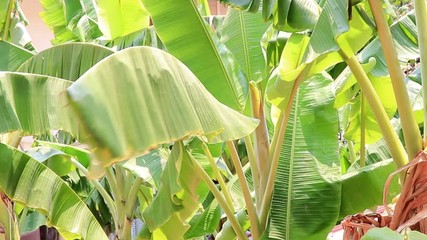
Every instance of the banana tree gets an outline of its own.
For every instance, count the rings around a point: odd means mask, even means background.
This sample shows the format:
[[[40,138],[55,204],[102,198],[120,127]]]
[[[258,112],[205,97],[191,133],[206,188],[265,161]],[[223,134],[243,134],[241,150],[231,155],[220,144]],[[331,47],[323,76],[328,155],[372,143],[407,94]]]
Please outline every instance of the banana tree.
[[[67,11],[62,11],[62,6],[45,1],[45,18],[54,29],[57,42],[72,40],[101,43],[118,41],[120,46],[154,43],[150,41],[134,41],[141,31],[147,37],[148,15],[152,19],[158,44],[169,53],[144,46],[115,52],[106,48],[85,44],[59,45],[34,56],[15,46],[6,45],[7,53],[19,60],[4,62],[4,70],[28,73],[5,73],[2,94],[6,114],[2,132],[20,131],[18,136],[44,133],[50,129],[60,129],[68,132],[80,142],[88,144],[90,152],[52,143],[39,143],[45,147],[56,148],[75,166],[71,171],[90,178],[93,188],[98,191],[111,214],[114,229],[119,239],[130,239],[130,226],[134,218],[141,218],[145,224],[138,237],[144,239],[192,238],[214,233],[218,239],[247,238],[244,231],[249,229],[253,238],[292,239],[323,239],[338,220],[345,216],[380,203],[383,182],[394,167],[390,160],[357,169],[356,157],[351,157],[355,171],[349,171],[339,154],[340,142],[337,137],[339,129],[346,130],[349,150],[354,142],[362,157],[366,144],[373,142],[359,141],[357,120],[365,98],[371,107],[364,111],[376,117],[394,162],[401,166],[407,161],[402,147],[389,121],[395,110],[394,104],[388,97],[378,98],[372,90],[382,87],[373,73],[382,57],[360,64],[355,55],[373,38],[374,30],[364,2],[353,8],[350,22],[347,2],[325,1],[319,4],[313,2],[279,1],[275,8],[274,1],[263,1],[264,18],[270,18],[273,10],[273,25],[281,30],[296,31],[287,37],[285,47],[276,47],[272,36],[279,34],[263,23],[261,13],[254,15],[231,9],[223,22],[215,27],[216,35],[200,13],[194,1],[144,1],[109,1],[98,5],[91,2],[66,3]],[[53,216],[62,216],[61,208],[52,214],[42,206],[31,205],[29,201],[21,201],[8,186],[9,180],[17,181],[22,174],[18,171],[9,173],[1,188],[9,198],[47,215],[47,223],[54,226],[67,238],[92,238],[85,235],[87,228],[73,233],[74,225],[55,221]],[[5,145],[4,150],[24,158],[1,158],[5,163],[16,162],[21,166],[35,159]],[[260,43],[261,38],[277,50],[263,52]],[[222,211],[228,220],[217,230]],[[348,131],[346,123],[349,109],[353,112]],[[49,159],[45,164],[55,170],[54,159]],[[134,10],[130,16],[122,13],[131,6]],[[342,69],[343,62],[347,63],[351,71]],[[49,96],[37,102],[34,96]],[[57,22],[47,15],[56,13]],[[359,186],[363,186],[363,191],[353,192]],[[34,102],[43,107],[34,110]],[[359,97],[360,92],[356,80],[363,92],[363,97]],[[78,196],[67,187],[69,195]],[[359,198],[360,194],[373,197]],[[59,177],[48,177],[59,181]],[[310,32],[300,33],[307,28]]]

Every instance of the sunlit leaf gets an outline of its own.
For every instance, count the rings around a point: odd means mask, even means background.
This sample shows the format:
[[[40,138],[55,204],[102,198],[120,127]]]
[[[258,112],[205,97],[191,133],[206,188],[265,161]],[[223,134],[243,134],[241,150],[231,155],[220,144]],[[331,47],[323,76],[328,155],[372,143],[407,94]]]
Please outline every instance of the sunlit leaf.
[[[252,132],[257,125],[257,121],[246,117],[231,109],[221,104],[211,95],[207,91],[197,79],[185,66],[172,56],[158,49],[146,47],[135,47],[118,52],[108,57],[88,71],[67,90],[72,105],[82,121],[84,129],[88,134],[80,140],[90,143],[100,162],[94,164],[107,166],[115,162],[131,158],[161,144],[170,142],[185,138],[191,135],[205,136],[210,143],[221,142],[242,137]]]

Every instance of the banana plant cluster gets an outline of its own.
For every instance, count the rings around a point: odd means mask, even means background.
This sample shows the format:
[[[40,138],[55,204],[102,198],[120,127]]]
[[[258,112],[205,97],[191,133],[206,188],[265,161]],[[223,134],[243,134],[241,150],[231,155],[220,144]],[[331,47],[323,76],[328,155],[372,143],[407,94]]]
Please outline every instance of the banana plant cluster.
[[[396,76],[399,66],[391,73],[391,65],[416,59],[420,54],[415,14],[411,12],[390,25],[378,18],[384,9],[366,1],[312,1],[273,0],[221,1],[231,6],[225,16],[209,16],[208,2],[191,0],[57,1],[41,0],[44,21],[54,32],[53,47],[37,53],[29,41],[14,39],[12,23],[23,28],[25,22],[17,1],[0,2],[0,29],[3,36],[0,45],[0,206],[0,226],[6,231],[6,239],[19,239],[20,235],[44,225],[54,227],[64,239],[107,239],[111,235],[118,239],[205,239],[209,234],[218,239],[325,239],[335,224],[346,216],[381,204],[384,183],[390,173],[407,162],[423,146],[417,125],[424,123],[421,75],[422,71],[416,70],[404,81]],[[34,137],[33,147],[24,149],[19,144],[24,136]],[[144,224],[137,235],[131,236],[134,219],[140,219]],[[381,49],[393,39],[397,53],[390,55]],[[396,179],[388,191],[394,197],[400,192]]]

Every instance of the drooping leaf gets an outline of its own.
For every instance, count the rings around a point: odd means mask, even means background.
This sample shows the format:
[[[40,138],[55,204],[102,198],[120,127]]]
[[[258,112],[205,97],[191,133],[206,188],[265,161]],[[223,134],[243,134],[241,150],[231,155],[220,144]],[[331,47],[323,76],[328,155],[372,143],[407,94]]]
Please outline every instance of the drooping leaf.
[[[341,187],[339,183],[340,170],[339,163],[337,131],[338,127],[338,116],[337,111],[334,107],[334,96],[331,78],[323,74],[317,74],[302,84],[298,91],[287,127],[283,144],[281,150],[280,160],[276,177],[269,224],[269,238],[286,240],[295,239],[325,239],[330,230],[335,224],[338,218],[340,207]]]
[[[34,209],[47,216],[47,220],[46,224],[54,226],[65,239],[73,239],[77,238],[90,239],[108,239],[100,225],[85,204],[65,182],[58,176],[42,164],[16,149],[0,143],[0,161],[2,168],[2,174],[0,174],[0,188],[9,198],[26,206]]]
[[[72,82],[66,80],[40,75],[22,73],[0,72],[0,113],[0,133],[5,133],[15,131],[23,131],[23,134],[42,134],[54,129],[63,129],[73,133],[77,134],[76,124],[66,108],[66,99],[65,90],[70,86]]]
[[[254,81],[258,82],[262,80],[266,77],[265,66],[266,65],[260,44],[260,40],[269,25],[263,22],[261,17],[261,13],[249,13],[229,8],[226,16],[220,30],[221,34],[221,41],[228,47],[235,57],[247,77],[249,81]]]
[[[153,150],[142,156],[126,161],[122,166],[123,167],[142,179],[153,184],[154,187],[158,189],[161,183],[161,177],[163,173],[167,160],[169,157],[170,152],[163,148],[158,148]]]
[[[142,0],[143,3],[153,20],[157,33],[169,52],[185,64],[197,77],[214,97],[224,104],[238,111],[242,111],[245,107],[248,90],[248,84],[245,76],[230,52],[219,40],[215,35],[199,13],[196,5],[193,0],[187,0],[178,2],[173,0],[155,1],[157,0]]]
[[[5,41],[0,41],[0,56],[2,56],[0,59],[0,71],[14,71],[24,62],[28,59],[33,56],[33,54],[25,49]]]
[[[30,155],[32,158],[42,163],[45,163],[46,166],[59,176],[64,176],[71,172],[75,170],[75,166],[70,162],[70,156],[65,155],[64,153],[58,150],[50,148],[44,147],[37,147],[26,150],[26,154]]]
[[[36,142],[38,146],[48,147],[51,148],[56,149],[63,153],[73,157],[80,162],[83,166],[87,167],[89,166],[90,156],[91,153],[87,150],[70,145],[61,144],[59,143],[49,142],[37,140]]]
[[[274,27],[279,30],[283,31],[292,32],[303,31],[314,27],[318,20],[321,10],[317,2],[313,0],[279,0],[275,6],[273,13],[273,19]]]
[[[340,219],[349,215],[351,215],[382,204],[383,202],[383,195],[384,185],[389,175],[396,169],[392,159],[382,161],[353,171],[344,175],[342,181],[341,204],[340,215]],[[389,189],[389,193],[393,198],[399,193],[400,189],[396,179],[394,180]]]
[[[82,120],[84,129],[88,134],[81,140],[90,143],[101,162],[93,163],[98,165],[107,166],[115,162],[131,158],[161,144],[185,138],[191,135],[205,136],[210,143],[221,142],[232,139],[237,139],[251,133],[257,125],[257,121],[246,117],[218,102],[183,64],[169,54],[158,49],[147,47],[134,47],[115,53],[93,67],[77,80],[67,91],[71,104]]]
[[[98,62],[115,52],[110,49],[97,45],[86,43],[70,43],[51,47],[35,55],[26,61],[19,67],[17,71],[45,75],[75,81],[84,73]]]
[[[185,149],[181,141],[175,144],[167,162],[158,192],[152,203],[146,208],[143,214],[145,225],[151,232],[160,231],[169,239],[183,239],[184,234],[190,227],[188,222],[199,207],[199,197],[204,198],[208,192],[201,178],[193,166],[189,154]],[[204,196],[200,194],[200,184],[205,190]]]
[[[119,1],[109,0],[102,1],[97,1],[97,11],[99,27],[103,34],[106,39],[110,40],[127,35],[134,32],[141,30],[149,26],[149,18],[145,9],[141,1],[137,0],[123,0]]]

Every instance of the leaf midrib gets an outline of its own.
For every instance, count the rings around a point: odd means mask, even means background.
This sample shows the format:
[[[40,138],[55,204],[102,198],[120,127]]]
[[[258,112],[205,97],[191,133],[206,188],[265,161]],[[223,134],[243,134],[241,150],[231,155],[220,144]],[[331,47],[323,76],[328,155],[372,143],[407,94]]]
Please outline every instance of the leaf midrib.
[[[243,13],[240,11],[238,12],[239,16],[239,22],[241,26],[241,30],[242,38],[243,44],[242,42],[244,52],[245,62],[246,66],[247,74],[249,81],[252,81],[252,68],[250,60],[250,56],[248,43],[247,32],[245,23],[244,18],[245,20]]]
[[[290,160],[288,187],[287,201],[286,218],[286,239],[289,240],[290,238],[290,223],[291,225],[290,216],[290,211],[292,203],[293,178],[294,163],[295,149],[296,148],[295,143],[296,134],[298,117],[296,113],[298,112],[299,98],[299,91],[298,89],[295,97],[294,108],[294,116],[292,130],[291,144],[290,155],[289,162]]]
[[[201,16],[196,5],[194,1],[190,0],[189,0],[194,12],[199,20],[199,24],[200,23],[205,34],[210,44],[218,62],[221,69],[226,78],[226,81],[233,94],[233,100],[236,104],[239,109],[242,109],[242,107],[238,99],[240,99],[239,98],[234,88],[231,83],[232,79],[225,67],[221,57],[218,51],[217,47],[214,43],[210,33],[209,33],[205,22]]]

